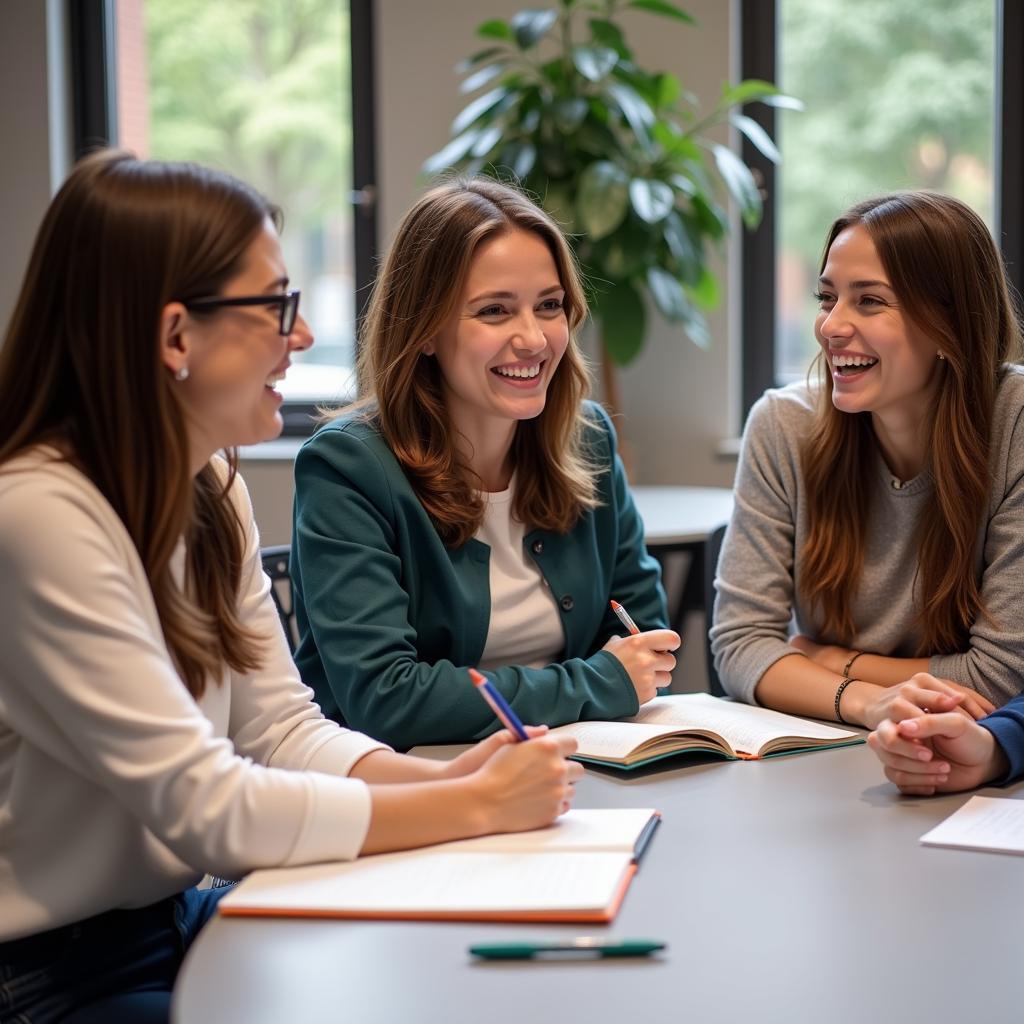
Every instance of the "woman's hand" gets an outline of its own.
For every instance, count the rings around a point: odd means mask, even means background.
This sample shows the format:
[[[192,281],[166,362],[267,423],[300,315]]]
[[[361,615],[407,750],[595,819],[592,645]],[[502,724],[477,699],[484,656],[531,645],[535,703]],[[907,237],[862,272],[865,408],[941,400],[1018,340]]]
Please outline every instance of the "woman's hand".
[[[575,793],[574,784],[584,774],[582,765],[567,760],[577,749],[576,739],[568,736],[539,735],[524,742],[492,742],[496,737],[487,739],[474,750],[491,744],[489,757],[467,780],[476,790],[485,814],[483,832],[514,832],[544,827],[568,810]]]
[[[956,792],[974,788],[1006,773],[1008,765],[1005,755],[991,732],[964,715],[956,712],[916,716],[902,721],[884,720],[868,737],[868,744],[885,766],[885,776],[904,793],[910,795],[932,795],[938,792]]]
[[[438,774],[439,778],[448,779],[459,778],[470,775],[480,769],[503,746],[516,742],[515,738],[508,730],[502,729],[471,747],[450,761],[441,763],[442,767]],[[527,735],[532,739],[546,734],[549,730],[545,724],[540,726],[525,726]]]
[[[964,689],[924,673],[918,673],[903,683],[888,687],[879,687],[872,684],[851,683],[849,690],[852,696],[859,696],[862,685],[867,695],[855,718],[868,728],[875,729],[882,721],[889,719],[896,721],[923,716],[930,712],[947,712],[957,710],[964,702]]]
[[[629,676],[637,695],[638,701],[642,705],[657,695],[657,689],[669,686],[671,682],[671,674],[677,662],[673,653],[681,644],[680,636],[670,629],[657,629],[624,637],[614,636],[602,648],[616,657],[621,663]]]

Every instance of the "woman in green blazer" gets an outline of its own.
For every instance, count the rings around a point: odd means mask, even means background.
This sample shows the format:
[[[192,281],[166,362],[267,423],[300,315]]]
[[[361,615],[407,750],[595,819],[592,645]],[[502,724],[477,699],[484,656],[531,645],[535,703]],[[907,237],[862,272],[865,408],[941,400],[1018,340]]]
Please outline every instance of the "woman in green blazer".
[[[326,713],[398,747],[480,738],[497,728],[493,714],[471,691],[467,666],[484,669],[523,721],[549,724],[632,715],[669,682],[679,637],[665,627],[665,603],[657,565],[644,549],[643,528],[630,495],[609,419],[600,407],[584,400],[588,377],[573,334],[587,311],[572,253],[551,218],[513,188],[484,179],[450,182],[425,194],[404,219],[375,287],[364,325],[360,362],[361,401],[341,411],[301,448],[297,461],[292,566],[300,640],[296,661]],[[628,608],[642,632],[627,637],[609,608],[612,597]]]

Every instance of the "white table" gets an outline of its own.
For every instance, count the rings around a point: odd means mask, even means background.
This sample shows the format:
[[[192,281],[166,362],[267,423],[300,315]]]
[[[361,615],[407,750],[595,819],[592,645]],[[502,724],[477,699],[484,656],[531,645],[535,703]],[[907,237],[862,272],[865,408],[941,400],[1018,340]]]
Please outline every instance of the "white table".
[[[679,1021],[701,1024],[786,1024],[816,1020],[845,1024],[869,1021],[941,1024],[1021,1021],[1017,976],[1024,940],[1020,857],[921,847],[917,840],[967,798],[901,799],[866,746],[760,761],[698,764],[693,760],[639,774],[586,771],[575,803],[581,807],[657,807],[665,814],[615,922],[607,928],[536,925],[217,918],[204,929],[190,952],[176,986],[172,1018],[175,1024],[335,1024],[341,1020],[370,1024],[520,1024],[524,1021],[602,1024]],[[667,940],[664,955],[620,962],[474,962],[466,948],[475,942],[591,933]],[[1024,797],[1022,785],[987,795]]]
[[[677,486],[639,486],[630,488],[645,526],[645,538],[649,549],[702,544],[713,530],[729,521],[733,507],[733,491],[724,488]]]

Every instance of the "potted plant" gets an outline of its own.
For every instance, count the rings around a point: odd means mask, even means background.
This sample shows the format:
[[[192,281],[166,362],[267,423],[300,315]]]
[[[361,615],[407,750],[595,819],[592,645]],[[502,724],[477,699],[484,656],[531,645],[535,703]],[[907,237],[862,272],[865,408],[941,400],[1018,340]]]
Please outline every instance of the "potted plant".
[[[773,162],[780,154],[763,128],[740,111],[744,104],[755,102],[800,107],[769,83],[752,79],[724,87],[716,103],[705,113],[675,75],[640,68],[616,19],[626,9],[644,11],[689,26],[693,16],[665,0],[561,0],[556,9],[522,11],[507,21],[491,18],[476,29],[487,45],[458,64],[463,94],[475,95],[453,121],[451,141],[423,164],[429,175],[446,169],[515,177],[566,228],[592,285],[592,305],[601,340],[605,397],[611,407],[618,408],[613,364],[626,365],[638,355],[644,343],[647,295],[659,312],[702,348],[711,342],[703,311],[718,303],[719,285],[707,266],[709,249],[724,239],[729,227],[724,201],[731,194],[747,227],[755,227],[761,218],[762,198],[750,170],[730,148],[708,138],[707,131],[727,119]]]

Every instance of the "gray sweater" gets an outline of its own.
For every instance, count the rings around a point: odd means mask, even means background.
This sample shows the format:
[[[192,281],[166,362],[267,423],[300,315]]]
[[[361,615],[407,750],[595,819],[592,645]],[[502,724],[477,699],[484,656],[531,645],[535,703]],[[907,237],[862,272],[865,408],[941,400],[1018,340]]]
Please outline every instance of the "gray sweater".
[[[799,460],[800,441],[813,426],[813,395],[805,384],[796,384],[767,392],[752,408],[745,431],[735,487],[735,511],[724,541],[717,572],[714,623],[710,636],[715,665],[725,689],[734,697],[753,704],[755,687],[766,670],[779,659],[794,653],[786,638],[795,630],[825,644],[839,641],[823,632],[814,615],[796,595],[801,569],[794,555],[803,548],[808,532],[806,496]],[[1024,370],[1008,368],[997,393],[991,452],[991,490],[977,545],[976,570],[988,616],[973,623],[966,651],[930,658],[930,672],[973,688],[999,705],[1024,690],[1024,423]],[[915,526],[921,511],[934,495],[929,472],[898,486],[879,453],[873,478],[865,484],[875,488],[862,577],[853,604],[856,649],[894,657],[915,657],[921,634],[914,624],[919,607],[915,584],[917,565]]]

